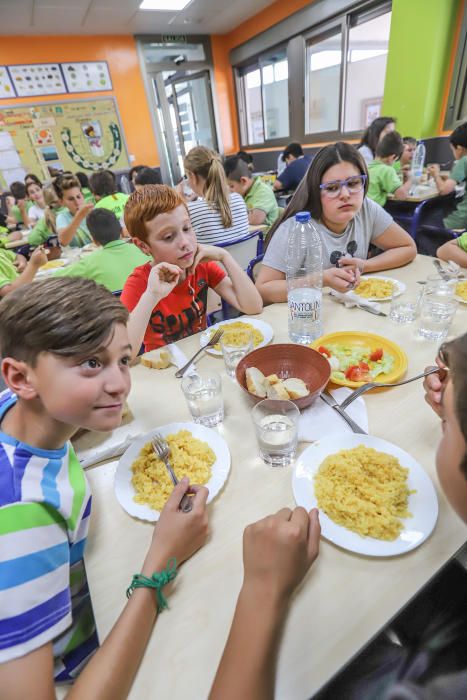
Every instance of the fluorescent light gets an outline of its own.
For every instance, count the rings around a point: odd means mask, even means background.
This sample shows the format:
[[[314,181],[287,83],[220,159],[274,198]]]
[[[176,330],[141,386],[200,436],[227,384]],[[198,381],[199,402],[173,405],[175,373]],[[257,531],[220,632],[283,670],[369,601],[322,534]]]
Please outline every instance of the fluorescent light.
[[[139,7],[140,10],[167,11],[179,11],[184,9],[192,0],[142,0],[142,1]]]

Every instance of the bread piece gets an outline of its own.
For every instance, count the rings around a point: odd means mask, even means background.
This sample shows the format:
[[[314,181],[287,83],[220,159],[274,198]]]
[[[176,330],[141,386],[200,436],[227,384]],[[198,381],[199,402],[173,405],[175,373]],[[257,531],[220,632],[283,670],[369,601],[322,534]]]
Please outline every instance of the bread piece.
[[[170,352],[163,348],[158,349],[144,355],[141,359],[141,364],[147,367],[157,369],[164,369],[173,363],[172,362]]]
[[[264,374],[258,369],[254,367],[250,367],[246,369],[246,382],[248,391],[253,394],[262,398],[266,398],[266,382]]]
[[[291,399],[297,399],[302,398],[308,396],[310,392],[307,387],[303,380],[299,378],[292,377],[283,381],[284,386],[286,389]]]
[[[267,382],[272,386],[272,385],[276,384],[281,381],[277,374],[271,374],[266,377]]]
[[[267,393],[267,397],[271,399],[280,399],[284,400],[284,399],[288,400],[290,397],[288,392],[283,381],[279,381],[268,388]]]

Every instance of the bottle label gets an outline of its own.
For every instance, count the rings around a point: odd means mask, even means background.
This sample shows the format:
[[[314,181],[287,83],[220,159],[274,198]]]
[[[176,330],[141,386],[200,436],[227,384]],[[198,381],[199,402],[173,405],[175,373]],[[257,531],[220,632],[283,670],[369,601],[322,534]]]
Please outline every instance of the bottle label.
[[[289,314],[292,321],[299,319],[305,319],[309,321],[319,321],[320,317],[321,303],[320,299],[297,301],[290,299],[289,302]]]

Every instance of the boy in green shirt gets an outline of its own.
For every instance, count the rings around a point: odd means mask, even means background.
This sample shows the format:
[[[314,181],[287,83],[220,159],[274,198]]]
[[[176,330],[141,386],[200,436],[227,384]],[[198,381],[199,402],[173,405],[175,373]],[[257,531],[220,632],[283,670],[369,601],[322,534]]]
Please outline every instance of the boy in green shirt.
[[[467,184],[467,122],[465,122],[455,129],[449,137],[450,145],[455,158],[455,162],[447,180],[444,180],[440,174],[440,168],[438,164],[430,165],[428,171],[434,178],[439,192],[442,196],[454,191],[457,185]],[[467,228],[467,192],[464,188],[464,193],[462,198],[453,211],[443,219],[443,225],[449,229],[462,229]]]
[[[368,164],[369,182],[367,195],[381,206],[385,205],[387,200],[388,194],[393,194],[395,199],[402,200],[407,199],[412,183],[410,176],[403,185],[400,179],[396,173],[393,166],[396,161],[400,158],[404,148],[402,138],[398,132],[392,131],[385,135],[377,145],[375,159]]]
[[[31,282],[35,276],[39,268],[47,263],[47,256],[42,247],[38,247],[33,253],[29,261],[21,255],[18,255],[12,251],[8,250],[0,250],[0,299],[10,293],[15,289]]]
[[[86,222],[94,242],[99,246],[99,250],[84,256],[76,263],[55,271],[54,276],[74,276],[92,279],[96,282],[103,285],[113,292],[122,290],[127,279],[136,267],[151,261],[136,245],[121,239],[122,227],[115,214],[108,210],[95,208],[88,216]]]
[[[246,162],[237,155],[227,158],[224,164],[224,167],[231,191],[236,192],[243,197],[248,208],[249,225],[265,225],[269,227],[275,222],[279,214],[279,208],[274,194],[270,186],[263,182],[259,176],[253,178],[250,170]]]
[[[90,187],[96,201],[96,208],[102,208],[107,209],[114,213],[118,220],[123,222],[123,214],[125,206],[129,196],[117,191],[116,180],[114,174],[108,170],[100,170],[90,176],[89,181]]]

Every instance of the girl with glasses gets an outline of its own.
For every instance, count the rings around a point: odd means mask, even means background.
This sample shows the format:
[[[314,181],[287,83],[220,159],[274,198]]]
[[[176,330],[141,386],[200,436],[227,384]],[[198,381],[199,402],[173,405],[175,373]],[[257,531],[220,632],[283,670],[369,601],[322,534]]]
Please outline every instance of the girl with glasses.
[[[323,147],[316,155],[284,213],[283,218],[272,227],[269,242],[256,283],[265,303],[286,302],[287,294],[285,274],[288,236],[294,223],[295,214],[300,211],[309,211],[320,236],[323,250],[323,284],[343,293],[355,287],[362,272],[369,273],[400,267],[413,260],[417,252],[414,241],[392,218],[382,207],[367,198],[368,174],[366,163],[356,148],[349,144],[340,142]],[[371,244],[382,250],[380,254],[368,260],[368,252]]]

